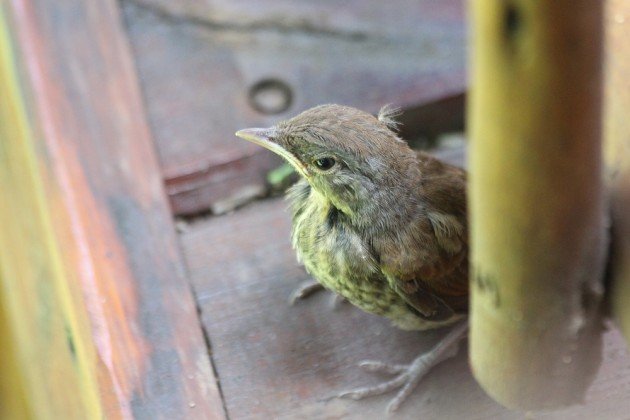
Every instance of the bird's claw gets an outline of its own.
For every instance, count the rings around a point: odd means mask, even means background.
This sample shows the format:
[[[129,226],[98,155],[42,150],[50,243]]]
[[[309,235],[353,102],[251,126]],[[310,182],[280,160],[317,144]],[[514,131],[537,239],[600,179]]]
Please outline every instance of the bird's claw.
[[[312,280],[304,282],[295,289],[294,289],[289,298],[289,304],[293,305],[299,300],[304,299],[316,292],[323,290],[323,286],[316,281]]]
[[[371,387],[364,387],[339,393],[337,397],[357,400],[372,396],[380,395],[401,388],[387,406],[387,412],[391,413],[397,410],[404,401],[412,392],[420,381],[434,366],[447,359],[454,357],[457,353],[459,340],[466,334],[468,327],[467,322],[463,322],[451,330],[432,350],[417,357],[408,365],[392,364],[371,360],[361,361],[358,366],[369,372],[396,375],[393,379]]]
[[[407,365],[391,364],[373,360],[360,361],[359,366],[366,371],[371,373],[394,374],[398,374],[404,372],[408,367]]]
[[[387,406],[387,411],[391,413],[397,410],[416,386],[422,378],[431,368],[434,364],[425,359],[430,357],[430,353],[419,357],[410,365],[397,365],[389,364],[377,361],[363,361],[358,365],[367,371],[373,372],[398,375],[395,378],[377,385],[369,387],[363,387],[343,392],[337,395],[340,398],[349,398],[355,400],[359,400],[365,398],[384,394],[400,388],[400,390]]]
[[[312,280],[301,283],[291,294],[289,298],[289,303],[291,306],[295,305],[298,300],[306,299],[313,294],[321,290],[325,289],[319,282]],[[346,302],[346,299],[339,295],[333,292],[331,299],[330,305],[334,311],[344,302]]]

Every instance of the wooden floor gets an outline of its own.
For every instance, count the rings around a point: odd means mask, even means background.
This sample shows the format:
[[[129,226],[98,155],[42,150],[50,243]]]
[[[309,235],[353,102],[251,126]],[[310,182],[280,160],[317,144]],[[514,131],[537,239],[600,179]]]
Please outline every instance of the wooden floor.
[[[4,243],[0,292],[0,326],[1,360],[16,365],[0,373],[0,405],[9,399],[17,405],[9,409],[44,418],[224,419],[223,408],[230,419],[382,419],[389,395],[358,402],[330,397],[349,388],[377,383],[379,378],[358,369],[357,362],[370,358],[405,364],[434,345],[446,331],[402,332],[383,320],[345,304],[333,310],[327,291],[289,307],[290,292],[309,277],[297,263],[289,242],[289,217],[282,199],[259,200],[229,214],[180,223],[179,238],[172,223],[178,215],[196,215],[236,198],[259,196],[266,188],[266,175],[277,163],[270,153],[233,137],[238,128],[271,125],[313,105],[330,102],[355,105],[372,113],[388,101],[403,106],[403,137],[429,138],[463,128],[466,70],[466,20],[463,0],[320,2],[307,1],[154,0],[92,1],[15,0],[0,3],[0,155],[0,177],[9,200],[1,205]],[[630,419],[630,356],[617,330],[606,332],[604,362],[583,406],[547,413],[512,412],[497,405],[478,387],[470,372],[466,349],[428,374],[394,418],[451,419]],[[625,4],[611,3],[615,53],[626,45]],[[616,56],[606,62],[617,66],[609,91],[625,91],[628,65]],[[286,110],[263,111],[255,98],[282,91]],[[625,110],[615,102],[619,122]],[[198,307],[206,343],[195,312]]]
[[[379,359],[400,363],[407,363],[418,353],[432,347],[446,331],[404,332],[391,326],[386,320],[364,313],[348,304],[333,309],[329,292],[322,292],[291,307],[287,302],[292,290],[309,276],[297,263],[289,243],[289,216],[283,199],[270,199],[253,203],[231,214],[198,220],[186,226],[181,235],[181,242],[211,348],[211,354],[218,376],[226,410],[230,419],[340,419],[381,419],[390,396],[372,398],[361,402],[329,398],[334,394],[352,387],[378,383],[379,377],[359,370],[355,364],[362,359]],[[621,337],[616,330],[606,334],[605,361],[584,405],[554,412],[536,413],[512,412],[499,406],[483,393],[471,375],[464,345],[457,357],[435,368],[422,382],[394,418],[451,419],[519,419],[523,418],[568,419],[630,419],[630,358]]]

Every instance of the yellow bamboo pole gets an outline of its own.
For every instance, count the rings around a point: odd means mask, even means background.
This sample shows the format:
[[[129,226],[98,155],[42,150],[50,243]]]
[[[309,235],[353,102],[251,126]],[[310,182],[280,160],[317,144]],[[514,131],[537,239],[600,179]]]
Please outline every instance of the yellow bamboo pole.
[[[630,341],[630,117],[630,24],[630,0],[608,0],[606,8],[606,57],[605,110],[604,129],[606,145],[606,158],[608,179],[611,191],[612,228],[613,232],[611,274],[611,299],[613,313],[628,341]]]
[[[24,378],[18,364],[18,349],[13,340],[13,335],[9,332],[11,327],[7,317],[6,308],[0,307],[0,349],[0,367],[2,373],[0,377],[0,419],[13,419],[20,420],[33,418],[33,413],[29,406],[25,387]]]
[[[469,111],[472,142],[470,183],[472,284],[470,358],[476,379],[491,396],[508,407],[531,409],[564,405],[580,401],[599,365],[601,346],[599,306],[601,300],[606,236],[601,171],[600,119],[601,39],[602,6],[598,0],[565,0],[543,1],[511,0],[473,0],[472,88]]]
[[[103,414],[100,400],[95,367],[96,361],[89,331],[87,314],[81,306],[80,289],[65,269],[60,250],[65,244],[54,234],[51,212],[44,186],[45,180],[51,177],[50,170],[37,152],[19,84],[15,55],[2,5],[0,7],[0,192],[0,336],[0,417],[8,419],[101,419]]]

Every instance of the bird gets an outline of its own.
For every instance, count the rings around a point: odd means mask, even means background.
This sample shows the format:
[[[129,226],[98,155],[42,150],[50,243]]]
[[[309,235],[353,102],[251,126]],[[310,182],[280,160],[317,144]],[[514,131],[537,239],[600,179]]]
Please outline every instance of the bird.
[[[459,340],[466,336],[469,288],[468,271],[468,232],[465,170],[445,163],[426,153],[413,150],[398,134],[397,109],[386,104],[376,115],[348,106],[327,104],[317,106],[268,128],[251,128],[238,131],[236,136],[266,148],[280,156],[295,168],[301,178],[287,192],[292,220],[291,240],[298,259],[313,278],[325,288],[333,291],[364,311],[386,317],[396,326],[405,330],[426,330],[452,325],[451,329],[433,349],[418,356],[409,365],[394,365],[378,361],[364,361],[360,365],[368,371],[394,374],[394,378],[375,386],[368,386],[338,393],[338,397],[358,399],[399,390],[386,409],[390,412],[397,410],[425,374],[436,364],[457,354]]]

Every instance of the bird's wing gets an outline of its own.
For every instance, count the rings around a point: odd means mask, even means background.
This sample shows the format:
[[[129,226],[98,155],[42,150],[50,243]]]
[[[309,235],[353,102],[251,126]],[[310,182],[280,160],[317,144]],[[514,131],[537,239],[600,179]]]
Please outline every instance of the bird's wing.
[[[465,313],[468,306],[468,249],[465,188],[466,176],[464,171],[441,162],[430,156],[422,154],[419,157],[421,167],[423,196],[426,207],[426,213],[401,241],[397,243],[399,249],[385,249],[381,256],[382,269],[389,281],[390,286],[412,307],[425,319],[437,321],[447,319],[455,313]]]
[[[441,266],[424,264],[416,269],[415,272],[396,271],[389,269],[382,270],[387,276],[390,285],[422,318],[435,321],[444,320],[457,313],[461,314],[466,313],[468,306],[468,279],[466,261],[461,261],[460,257],[450,261],[445,261]]]

